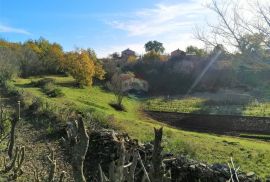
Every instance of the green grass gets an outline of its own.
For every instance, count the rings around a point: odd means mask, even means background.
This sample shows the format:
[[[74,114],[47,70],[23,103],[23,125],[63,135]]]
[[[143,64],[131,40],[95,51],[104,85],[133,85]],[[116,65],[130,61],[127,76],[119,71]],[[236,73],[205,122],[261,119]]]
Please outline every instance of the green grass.
[[[260,103],[258,104],[252,103],[245,106],[245,110],[243,111],[243,115],[251,116],[255,116],[270,117],[270,102],[266,102],[264,103]]]
[[[35,96],[44,99],[50,103],[61,106],[66,105],[74,108],[83,112],[91,111],[91,112],[106,116],[112,116],[116,119],[110,121],[112,126],[116,126],[120,130],[129,133],[130,136],[138,139],[143,142],[153,140],[153,127],[164,126],[164,141],[165,151],[176,153],[183,153],[188,154],[197,159],[209,163],[213,163],[220,162],[225,163],[229,162],[231,156],[233,157],[236,164],[241,166],[241,169],[247,172],[252,171],[265,178],[269,174],[270,168],[270,143],[252,139],[247,139],[225,136],[184,131],[168,127],[145,116],[140,110],[147,103],[131,98],[124,99],[124,105],[127,111],[123,112],[116,111],[108,104],[112,101],[114,101],[114,95],[98,87],[76,88],[72,87],[73,79],[69,77],[59,77],[53,76],[57,84],[64,94],[64,97],[54,98],[50,98],[43,93],[39,88],[28,86],[32,79],[16,79],[14,84],[18,89],[22,89],[26,92],[30,93]],[[200,105],[204,101],[191,100],[188,102],[192,107],[192,112],[200,109]],[[31,78],[35,80],[39,78]]]
[[[270,117],[270,102],[256,103],[252,102],[244,104],[232,104],[228,103],[228,104],[220,102],[216,102],[209,100],[201,98],[195,97],[186,97],[188,98],[170,99],[170,100],[162,98],[153,98],[146,101],[145,107],[147,110],[156,111],[177,112],[184,113],[207,114],[228,115],[251,116]]]

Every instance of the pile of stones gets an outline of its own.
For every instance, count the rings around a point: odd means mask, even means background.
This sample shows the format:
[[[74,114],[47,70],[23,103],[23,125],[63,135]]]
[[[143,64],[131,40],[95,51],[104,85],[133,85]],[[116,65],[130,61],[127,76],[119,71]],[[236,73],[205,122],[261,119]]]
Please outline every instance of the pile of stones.
[[[141,144],[136,140],[130,138],[127,134],[123,134],[117,133],[112,130],[107,130],[103,129],[98,131],[93,131],[89,133],[89,148],[86,156],[85,163],[85,175],[89,181],[98,181],[99,173],[98,166],[101,165],[103,170],[107,173],[110,162],[115,160],[119,157],[117,151],[117,146],[119,143],[119,141],[123,141],[127,152],[128,152],[135,148],[138,150],[145,164],[146,167],[152,164],[150,163],[153,149],[153,143]],[[172,182],[205,182],[225,182],[232,178],[236,181],[238,177],[240,182],[262,182],[253,172],[245,173],[237,172],[237,177],[234,175],[232,177],[231,173],[234,174],[233,169],[228,168],[228,165],[220,164],[216,164],[210,165],[199,162],[191,159],[187,156],[175,156],[172,154],[162,154],[163,158],[163,167],[165,171],[169,172]]]

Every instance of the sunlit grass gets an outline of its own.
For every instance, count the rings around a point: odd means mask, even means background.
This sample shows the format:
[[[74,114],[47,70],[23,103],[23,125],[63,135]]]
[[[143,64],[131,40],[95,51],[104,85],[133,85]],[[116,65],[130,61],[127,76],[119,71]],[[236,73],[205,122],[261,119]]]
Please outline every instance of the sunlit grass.
[[[245,104],[228,104],[221,102],[216,102],[212,103],[211,100],[195,97],[189,97],[185,98],[173,99],[155,98],[147,99],[145,107],[148,110],[154,111],[173,112],[187,113],[204,114],[230,115],[249,116],[270,117],[270,102],[266,102],[256,103],[253,102]]]
[[[245,105],[245,110],[243,112],[244,115],[253,116],[268,116],[269,118],[270,114],[270,102],[265,102],[267,103],[252,103],[246,106]]]
[[[127,132],[130,136],[138,139],[142,142],[153,140],[153,127],[164,127],[164,150],[169,152],[189,154],[196,159],[210,163],[220,162],[227,163],[232,155],[237,165],[240,165],[242,170],[247,171],[245,172],[253,171],[265,178],[269,174],[270,168],[270,143],[251,139],[245,139],[233,137],[184,131],[172,128],[153,120],[144,115],[140,110],[145,106],[146,102],[142,102],[133,98],[128,98],[124,99],[124,105],[127,111],[125,112],[120,112],[113,109],[109,104],[110,102],[114,100],[114,95],[98,87],[75,88],[69,85],[74,80],[70,77],[53,77],[65,96],[57,98],[49,98],[38,88],[30,87],[29,84],[32,79],[16,79],[14,84],[19,88],[36,96],[45,99],[49,102],[60,106],[68,103],[72,107],[85,112],[89,111],[97,113],[100,113],[105,116],[112,115],[115,119],[112,124],[122,131]],[[182,104],[181,107],[187,109],[187,112],[197,112],[205,101],[201,99],[191,98],[187,98],[187,100],[180,101],[178,100],[172,101],[177,104]],[[163,104],[167,104],[166,101],[161,100],[151,100],[151,105]],[[32,78],[33,80],[39,78]]]

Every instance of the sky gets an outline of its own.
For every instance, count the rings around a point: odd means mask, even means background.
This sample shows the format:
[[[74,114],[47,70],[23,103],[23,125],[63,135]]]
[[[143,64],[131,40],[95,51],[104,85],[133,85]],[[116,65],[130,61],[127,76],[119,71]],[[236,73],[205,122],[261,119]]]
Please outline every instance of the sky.
[[[60,43],[65,51],[70,51],[77,47],[82,48],[93,48],[99,57],[105,57],[114,52],[120,52],[126,48],[130,48],[140,54],[144,53],[144,45],[147,41],[154,40],[161,41],[164,45],[166,53],[169,53],[177,48],[184,49],[189,45],[203,46],[203,44],[194,37],[194,32],[195,26],[201,26],[207,21],[213,19],[213,14],[205,6],[204,0],[38,0],[0,0],[0,37],[9,41],[23,42],[29,39],[37,39],[42,37],[52,42]]]

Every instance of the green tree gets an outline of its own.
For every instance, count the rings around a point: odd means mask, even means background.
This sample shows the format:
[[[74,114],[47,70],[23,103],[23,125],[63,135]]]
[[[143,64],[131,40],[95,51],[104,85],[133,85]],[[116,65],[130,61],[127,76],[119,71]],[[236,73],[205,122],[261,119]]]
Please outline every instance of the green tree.
[[[265,52],[265,50],[262,45],[266,43],[264,42],[267,42],[265,35],[256,33],[254,34],[247,34],[243,36],[240,40],[241,44],[241,49],[244,51],[241,53],[246,54],[254,57],[256,56],[260,59],[264,56]]]
[[[195,54],[196,56],[203,57],[207,55],[207,52],[203,49],[199,49],[198,47],[194,46],[188,46],[186,49],[186,53],[189,54]]]
[[[37,69],[37,70],[39,74],[56,74],[60,72],[61,72],[60,67],[60,63],[64,57],[64,53],[62,49],[61,45],[60,45],[56,43],[51,43],[47,40],[43,38],[39,38],[41,39],[34,41],[30,40],[24,43],[24,45],[31,49],[38,56],[38,60],[42,66]]]
[[[11,48],[4,47],[0,47],[0,85],[2,85],[6,83],[6,81],[10,80],[11,78],[17,74],[18,74],[18,69],[17,64],[18,66],[18,60],[16,55],[13,50],[9,49]]]
[[[25,77],[27,77],[33,75],[38,75],[40,70],[42,67],[41,63],[39,60],[38,56],[33,50],[28,47],[23,45],[20,50],[19,56],[20,62],[19,60],[20,76]]]
[[[150,41],[146,43],[144,47],[145,47],[145,51],[148,52],[153,52],[151,51],[158,53],[163,53],[165,51],[165,47],[164,49],[163,44],[155,40],[154,41]]]
[[[115,52],[110,55],[109,56],[110,58],[114,60],[118,60],[122,58],[121,57],[119,53],[117,52]]]
[[[151,51],[145,54],[144,55],[142,59],[144,63],[153,63],[157,62],[164,61],[164,59],[162,55],[159,55],[161,54],[154,51]]]

